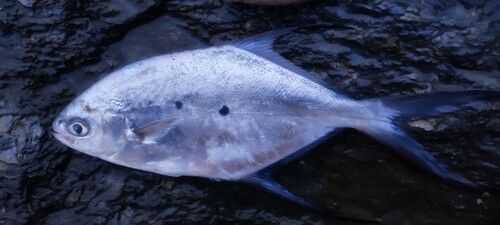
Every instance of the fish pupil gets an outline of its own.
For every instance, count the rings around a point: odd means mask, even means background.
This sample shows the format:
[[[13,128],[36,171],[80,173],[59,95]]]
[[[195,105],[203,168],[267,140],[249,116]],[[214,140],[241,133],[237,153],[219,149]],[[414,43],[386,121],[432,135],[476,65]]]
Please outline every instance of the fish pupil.
[[[178,101],[175,101],[175,106],[177,109],[181,109],[183,105],[182,102]]]
[[[83,130],[82,126],[79,124],[73,124],[72,127],[74,131],[78,134],[81,134]]]
[[[225,115],[229,114],[229,108],[227,106],[223,105],[219,111],[219,114],[223,116],[225,116]]]

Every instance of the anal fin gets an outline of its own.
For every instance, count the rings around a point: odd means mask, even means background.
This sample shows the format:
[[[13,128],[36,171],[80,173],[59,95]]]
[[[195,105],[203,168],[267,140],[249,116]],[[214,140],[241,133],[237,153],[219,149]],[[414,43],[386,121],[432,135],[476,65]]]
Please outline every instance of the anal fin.
[[[266,173],[257,173],[248,176],[238,181],[246,184],[263,190],[274,194],[284,199],[288,200],[297,204],[311,209],[315,211],[322,212],[327,212],[328,210],[327,208],[314,202],[309,201],[297,196],[290,192],[285,188],[272,179],[270,175]]]
[[[382,220],[378,218],[360,218],[353,215],[348,215],[347,213],[339,212],[335,211],[315,202],[307,200],[292,193],[285,188],[274,180],[268,170],[265,169],[263,170],[245,177],[238,182],[269,192],[279,197],[287,200],[304,207],[323,214],[337,217],[343,219],[361,222],[378,223]]]

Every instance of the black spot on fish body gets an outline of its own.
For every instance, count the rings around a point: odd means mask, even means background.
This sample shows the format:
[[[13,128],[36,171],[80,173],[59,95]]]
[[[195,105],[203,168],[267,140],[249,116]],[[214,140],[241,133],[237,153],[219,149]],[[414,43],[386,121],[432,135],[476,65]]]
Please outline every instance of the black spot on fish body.
[[[177,100],[176,102],[175,100],[175,107],[178,109],[182,109],[183,105],[182,102],[181,102]]]
[[[223,116],[228,115],[230,111],[229,112],[229,108],[225,105],[224,105],[220,108],[219,113],[219,114]]]

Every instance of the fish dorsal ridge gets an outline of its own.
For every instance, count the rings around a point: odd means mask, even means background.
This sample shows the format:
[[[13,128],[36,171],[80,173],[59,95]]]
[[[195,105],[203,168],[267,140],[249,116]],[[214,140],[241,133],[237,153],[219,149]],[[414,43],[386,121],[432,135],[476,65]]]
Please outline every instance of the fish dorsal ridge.
[[[297,28],[285,28],[259,34],[242,39],[231,44],[231,46],[244,50],[253,54],[260,57],[270,61],[288,70],[293,72],[322,86],[331,90],[332,86],[328,84],[324,81],[317,77],[312,75],[311,73],[299,67],[273,50],[273,45],[275,41],[279,38],[292,31]]]

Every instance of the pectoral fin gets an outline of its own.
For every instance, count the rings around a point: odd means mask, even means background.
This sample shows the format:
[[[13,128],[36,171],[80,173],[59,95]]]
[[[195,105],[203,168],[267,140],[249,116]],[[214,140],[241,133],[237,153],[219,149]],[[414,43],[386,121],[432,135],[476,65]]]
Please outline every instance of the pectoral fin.
[[[145,144],[152,144],[159,143],[157,142],[163,138],[175,125],[177,118],[175,117],[171,117],[163,120],[158,121],[142,126],[138,128],[133,128],[133,126],[129,125],[131,133],[133,133],[128,136],[132,136],[137,140],[142,142]],[[127,123],[131,124],[130,123],[127,119]]]

